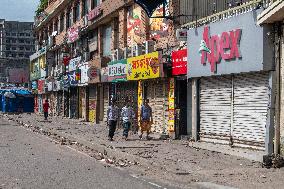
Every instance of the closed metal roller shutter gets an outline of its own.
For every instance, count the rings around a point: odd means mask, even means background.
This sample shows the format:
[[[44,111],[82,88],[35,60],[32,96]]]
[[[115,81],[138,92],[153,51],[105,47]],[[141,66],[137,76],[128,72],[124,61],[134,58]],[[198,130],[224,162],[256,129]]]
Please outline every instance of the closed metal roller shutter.
[[[234,145],[247,145],[258,146],[264,149],[265,142],[266,124],[267,116],[269,101],[269,77],[268,73],[257,73],[259,74],[242,75],[238,75],[234,77],[234,102],[233,121],[232,130],[233,134]]]
[[[230,144],[235,146],[250,147],[264,150],[265,144],[266,125],[269,100],[269,77],[268,73],[252,73],[250,74],[241,74],[232,76],[228,76],[204,78],[200,79],[200,137],[201,141],[206,141]]]
[[[200,81],[200,139],[203,141],[211,141],[220,140],[217,142],[228,143],[229,141],[231,129],[231,108],[232,86],[231,77],[211,77],[209,78],[202,78]]]

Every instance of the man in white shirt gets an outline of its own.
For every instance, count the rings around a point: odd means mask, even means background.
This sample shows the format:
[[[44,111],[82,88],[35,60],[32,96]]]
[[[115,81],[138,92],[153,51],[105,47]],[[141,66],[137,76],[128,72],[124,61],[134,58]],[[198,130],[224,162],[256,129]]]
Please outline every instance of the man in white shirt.
[[[114,134],[116,129],[117,122],[119,117],[119,109],[116,105],[116,101],[113,99],[112,99],[109,108],[108,106],[107,115],[107,120],[109,128],[109,140],[112,141],[113,141]]]

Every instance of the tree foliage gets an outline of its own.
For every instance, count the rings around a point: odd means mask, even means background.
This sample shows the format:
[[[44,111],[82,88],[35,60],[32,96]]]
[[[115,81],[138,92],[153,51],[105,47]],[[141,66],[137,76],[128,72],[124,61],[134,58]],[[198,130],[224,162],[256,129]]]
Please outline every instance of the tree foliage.
[[[39,16],[41,12],[42,13],[44,11],[48,4],[48,0],[40,0],[40,2],[36,11],[35,10],[36,16]]]

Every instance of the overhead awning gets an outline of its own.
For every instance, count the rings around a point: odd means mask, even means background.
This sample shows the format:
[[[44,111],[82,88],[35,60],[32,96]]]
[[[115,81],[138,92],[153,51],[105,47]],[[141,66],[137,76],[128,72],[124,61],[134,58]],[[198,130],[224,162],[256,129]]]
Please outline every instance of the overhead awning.
[[[160,5],[165,4],[167,0],[154,0],[156,1],[150,0],[135,0],[135,4],[136,3],[142,7],[146,12],[149,18],[150,17],[151,17],[154,12]]]
[[[284,19],[284,1],[282,0],[277,0],[261,13],[258,17],[258,24],[268,24],[273,23],[279,21],[283,21]]]

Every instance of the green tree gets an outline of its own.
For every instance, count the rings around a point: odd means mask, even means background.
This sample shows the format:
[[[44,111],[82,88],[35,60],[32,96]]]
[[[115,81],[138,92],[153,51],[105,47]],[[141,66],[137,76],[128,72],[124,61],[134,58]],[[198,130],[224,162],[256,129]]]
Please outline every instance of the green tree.
[[[36,11],[35,10],[36,16],[39,16],[41,12],[42,13],[44,11],[48,4],[48,0],[40,0],[40,2]]]

